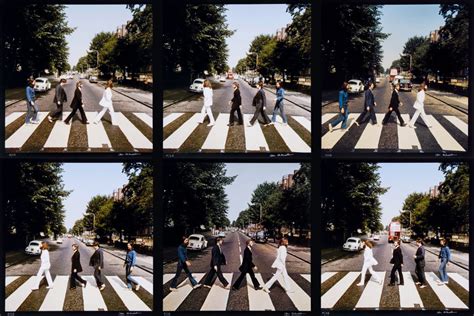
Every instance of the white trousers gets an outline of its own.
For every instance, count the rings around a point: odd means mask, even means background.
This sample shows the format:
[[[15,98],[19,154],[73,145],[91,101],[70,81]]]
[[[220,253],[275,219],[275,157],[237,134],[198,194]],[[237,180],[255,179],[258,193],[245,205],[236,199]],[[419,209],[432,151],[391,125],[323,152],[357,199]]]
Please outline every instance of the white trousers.
[[[116,126],[117,124],[118,126],[117,121],[115,113],[113,107],[103,107],[101,111],[99,113],[94,120],[97,124],[98,123],[106,112],[108,110],[109,110],[111,117],[112,121],[112,125]]]
[[[49,287],[52,287],[53,285],[52,277],[51,276],[50,272],[50,268],[42,267],[40,267],[36,277],[36,282],[34,287],[32,288],[34,289],[38,289],[43,275],[44,274],[45,276]]]
[[[201,117],[199,121],[201,123],[203,123],[204,119],[205,119],[206,115],[209,116],[210,124],[214,124],[215,121],[212,112],[212,107],[210,106],[203,106],[201,112]]]
[[[285,282],[284,287],[286,291],[291,291],[292,289],[288,274],[286,268],[282,268],[284,269],[277,269],[273,276],[265,285],[266,288],[269,289],[271,288],[275,281],[277,281],[280,276],[283,276],[284,284]]]
[[[420,109],[416,109],[416,110],[412,118],[409,123],[409,125],[413,126],[417,120],[420,115],[421,117],[424,122],[426,126],[431,126],[424,109],[423,107]]]
[[[380,282],[380,280],[377,275],[376,276],[374,269],[373,271],[372,265],[364,264],[361,273],[361,282],[359,283],[364,283],[367,270],[369,270],[370,273],[374,279],[378,282]]]

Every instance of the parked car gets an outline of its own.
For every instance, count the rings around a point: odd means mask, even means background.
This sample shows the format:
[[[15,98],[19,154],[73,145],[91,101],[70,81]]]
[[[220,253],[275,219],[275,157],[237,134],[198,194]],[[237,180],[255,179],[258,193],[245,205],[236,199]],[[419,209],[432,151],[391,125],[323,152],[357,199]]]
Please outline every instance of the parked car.
[[[255,242],[260,243],[266,243],[267,241],[267,237],[264,231],[260,231],[256,233],[255,238]]]
[[[375,81],[376,83],[380,83],[381,82],[381,78],[380,77],[376,77]]]
[[[343,250],[348,251],[354,251],[356,252],[362,249],[363,247],[363,245],[361,239],[357,237],[349,237],[343,245]]]
[[[411,240],[411,238],[409,236],[405,235],[404,235],[400,238],[401,240],[401,241],[405,243],[409,243]]]
[[[188,237],[189,241],[188,246],[187,244],[187,249],[194,250],[202,250],[208,247],[208,242],[203,235],[199,234],[193,234]]]
[[[25,249],[25,253],[31,255],[40,255],[41,253],[40,244],[41,246],[41,241],[36,240],[32,240]]]
[[[98,79],[97,76],[92,76],[90,77],[89,78],[89,82],[92,83],[98,83]]]
[[[62,244],[63,243],[63,239],[60,237],[59,236],[56,240],[57,245],[58,244]]]
[[[223,238],[227,237],[226,236],[225,232],[224,231],[220,231],[218,234],[218,237]]]
[[[380,235],[378,234],[374,234],[372,237],[373,240],[376,241],[380,240]]]
[[[400,91],[407,91],[411,92],[412,90],[412,84],[410,80],[408,79],[400,79],[399,81],[400,87]]]
[[[35,79],[35,83],[34,90],[38,92],[42,92],[47,91],[51,89],[51,83],[47,78],[41,77],[39,77]]]
[[[360,80],[354,79],[352,79],[348,81],[348,86],[347,86],[349,94],[350,93],[359,93],[364,91],[364,85],[362,81]]]
[[[81,73],[79,76],[79,79],[87,79],[87,75],[85,73]]]
[[[204,80],[206,79],[199,78],[197,79],[195,79],[191,85],[190,84],[189,91],[197,93],[201,93],[203,92],[203,88]]]
[[[90,239],[86,239],[84,242],[86,246],[93,246],[94,242],[94,240]]]

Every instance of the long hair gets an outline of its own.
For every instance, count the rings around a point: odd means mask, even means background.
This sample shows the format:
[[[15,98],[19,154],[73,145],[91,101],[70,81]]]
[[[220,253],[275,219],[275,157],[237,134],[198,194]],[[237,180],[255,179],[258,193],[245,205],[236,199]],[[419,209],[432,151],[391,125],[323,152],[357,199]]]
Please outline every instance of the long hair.
[[[41,249],[44,250],[48,250],[49,248],[49,247],[48,243],[43,241],[42,243],[41,241]]]
[[[279,241],[278,247],[279,245],[279,247],[282,246],[288,247],[287,242],[288,241],[286,237],[282,237]]]
[[[207,87],[212,89],[212,87],[211,83],[207,78],[205,81],[204,79],[203,87]]]
[[[366,246],[370,248],[371,250],[373,247],[373,245],[371,241],[367,240],[364,241],[364,242]]]

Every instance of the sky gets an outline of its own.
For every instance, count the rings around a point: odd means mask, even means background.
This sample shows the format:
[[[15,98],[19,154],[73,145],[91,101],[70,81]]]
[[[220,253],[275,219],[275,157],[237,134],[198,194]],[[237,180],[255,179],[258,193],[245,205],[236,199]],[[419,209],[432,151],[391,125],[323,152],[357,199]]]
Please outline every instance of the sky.
[[[230,30],[235,30],[234,34],[226,40],[229,50],[228,65],[234,68],[237,64],[238,60],[245,57],[251,42],[257,35],[275,35],[277,30],[285,26],[290,23],[292,19],[290,14],[286,12],[287,4],[277,4],[263,5],[259,5],[228,5],[225,7],[229,10],[226,13],[227,21]]]
[[[300,164],[296,163],[227,163],[226,166],[227,171],[226,176],[232,176],[237,175],[235,181],[230,185],[225,187],[225,191],[229,200],[229,206],[228,217],[230,221],[236,220],[240,212],[247,208],[249,202],[250,202],[252,194],[258,185],[265,182],[276,182],[280,181],[284,175],[293,174],[295,170],[299,170]]]
[[[417,192],[420,193],[427,193],[429,188],[439,184],[444,178],[443,173],[439,170],[439,163],[381,163],[379,171],[381,183],[382,187],[389,187],[389,190],[380,198],[382,210],[382,223],[384,227],[388,225],[393,217],[397,216],[402,208],[405,198],[411,193]]]
[[[85,211],[87,204],[94,195],[112,195],[113,191],[121,187],[128,182],[126,175],[122,173],[122,163],[65,163],[63,166],[64,171],[62,175],[65,186],[65,190],[72,191],[68,197],[64,201],[65,215],[65,225],[68,230],[73,226],[75,221],[81,218]]]
[[[132,19],[131,11],[124,5],[67,5],[65,11],[69,27],[76,28],[74,32],[66,37],[69,48],[69,56],[68,61],[71,66],[75,66],[81,56],[86,55],[91,41],[95,35],[101,32],[115,32],[118,27]]]
[[[382,62],[382,66],[386,69],[390,67],[393,61],[399,58],[399,54],[402,53],[404,45],[409,38],[415,36],[428,36],[430,32],[437,29],[445,23],[441,15],[439,15],[439,5],[386,5],[381,9],[382,15],[380,22],[383,28],[382,32],[391,34],[382,44],[384,55]]]

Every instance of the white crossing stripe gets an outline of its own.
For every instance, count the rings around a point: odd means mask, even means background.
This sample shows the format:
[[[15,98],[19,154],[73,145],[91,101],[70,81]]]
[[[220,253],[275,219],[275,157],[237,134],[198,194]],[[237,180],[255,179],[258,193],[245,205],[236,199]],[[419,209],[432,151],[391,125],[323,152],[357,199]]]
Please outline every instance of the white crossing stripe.
[[[183,113],[171,113],[163,118],[163,127],[167,126],[169,124],[175,120],[185,114]]]
[[[36,284],[36,276],[32,276],[25,282],[16,290],[10,295],[6,298],[5,303],[5,311],[8,312],[15,312],[21,305],[30,294],[33,291],[31,290]]]
[[[357,116],[357,114],[349,114],[349,116],[347,122],[347,128],[345,129],[340,128],[342,124],[343,123],[339,123],[336,127],[335,126],[333,132],[329,132],[329,130],[322,138],[322,149],[329,149],[333,148],[336,144],[344,135],[350,127],[351,125],[351,121],[353,121]]]
[[[215,125],[211,129],[201,149],[208,150],[221,150],[225,149],[225,146],[229,129],[227,125],[229,121],[230,115],[226,113],[221,113],[215,121]]]
[[[246,150],[251,151],[261,151],[262,147],[265,151],[269,151],[269,147],[267,143],[264,135],[258,122],[257,122],[251,127],[247,127],[253,115],[248,114],[244,114],[243,121],[244,119],[244,130],[245,138]]]
[[[179,149],[185,141],[199,125],[199,120],[201,116],[201,113],[196,113],[188,120],[183,124],[172,134],[168,138],[164,140],[163,145],[163,149]]]
[[[309,282],[311,283],[311,275],[309,274],[301,274],[301,276]]]
[[[81,276],[87,282],[86,286],[82,290],[84,309],[84,311],[107,311],[107,307],[104,301],[100,291],[97,286],[94,276]]]
[[[455,116],[443,116],[460,130],[467,136],[468,134],[468,124],[462,121],[462,120]]]
[[[193,288],[188,279],[186,279],[178,286],[177,291],[173,291],[166,296],[163,300],[163,311],[176,311],[177,309],[191,292],[192,292]],[[204,277],[205,273],[192,274],[198,283]]]
[[[65,148],[68,146],[68,142],[71,128],[71,124],[67,125],[63,121],[52,121],[54,125],[43,148]],[[63,120],[71,113],[69,112],[63,112]]]
[[[432,125],[430,132],[431,132],[442,149],[446,151],[466,151],[442,126],[434,117],[433,115],[427,115]]]
[[[139,129],[138,129],[120,112],[116,112],[116,116],[118,125],[124,134],[127,139],[134,148],[141,149],[152,149],[153,146],[149,139],[142,134]]]
[[[6,287],[14,281],[20,277],[18,276],[6,276],[5,284],[5,288]]]
[[[338,273],[336,272],[326,272],[321,275],[321,283],[323,283]]]
[[[262,290],[258,290],[254,289],[253,284],[249,275],[247,273],[246,277],[247,281],[247,285],[249,304],[249,311],[275,311],[275,308],[271,300],[270,295]],[[265,284],[260,273],[255,273],[255,276],[261,286]]]
[[[106,276],[107,280],[109,281],[116,293],[120,298],[129,311],[151,311],[151,309],[134,293],[128,289],[126,284],[117,276]]]
[[[277,122],[273,125],[284,141],[292,153],[293,152],[310,153],[311,149],[289,125],[284,125],[280,124],[282,121],[281,117],[278,117]]]
[[[402,272],[404,280],[404,285],[399,285],[400,307],[403,308],[415,308],[417,307],[423,309],[424,307],[423,303],[417,289],[410,272]]]
[[[134,112],[132,113],[145,123],[151,128],[153,128],[153,120],[152,116],[149,115],[145,113]]]
[[[370,122],[366,124],[366,126],[363,132],[356,145],[355,144],[355,149],[377,149],[379,145],[379,142],[381,135],[383,127],[380,123],[383,119],[384,114],[378,114],[377,112],[376,117],[378,124],[372,125]]]
[[[92,123],[86,125],[87,133],[88,144],[89,148],[112,148],[111,142],[108,137],[102,122],[102,120],[95,124],[93,122],[98,113],[96,112],[86,112],[87,120]]]
[[[153,295],[153,283],[142,277],[133,276],[133,279],[144,289],[148,292]]]
[[[311,121],[306,118],[307,117],[299,116],[292,116],[293,120],[294,119],[300,124],[307,130],[310,132],[311,132]]]
[[[289,282],[293,292],[287,292],[287,294],[299,312],[300,311],[311,311],[311,297],[293,280],[290,276],[289,278]],[[279,282],[283,287],[284,282],[282,277],[281,274],[278,280]]]
[[[24,124],[17,130],[6,140],[5,144],[5,148],[21,148],[25,143],[31,136],[35,131],[41,123],[42,123],[49,113],[47,112],[38,112],[38,116],[39,124]]]
[[[439,285],[440,280],[433,272],[429,272],[425,274],[426,280],[431,287],[434,292],[444,306],[448,309],[469,309],[446,285]]]
[[[377,282],[373,274],[364,289],[364,290],[355,307],[356,309],[359,308],[361,309],[366,308],[378,308],[379,306],[383,288],[383,280],[384,282],[386,271],[380,272],[375,272],[378,279],[382,281],[381,284]]]
[[[460,285],[462,287],[467,291],[469,291],[469,280],[463,277],[457,273],[447,273],[449,278],[450,278]]]
[[[408,124],[410,121],[410,117],[409,114],[401,114],[402,118],[407,124],[404,128],[401,126],[399,120],[398,122],[398,117],[396,118],[398,123],[397,127],[398,137],[398,146],[400,150],[422,150],[421,146],[414,128],[409,127]]]
[[[63,307],[65,299],[66,292],[68,287],[69,280],[69,276],[56,276],[53,283],[53,288],[48,290],[48,292],[39,310],[40,311],[63,311]]]
[[[163,277],[163,285],[172,280],[173,279],[175,275],[173,274],[164,274]]]
[[[334,306],[344,294],[350,287],[358,277],[360,277],[361,272],[349,272],[339,281],[321,297],[321,309],[330,309],[334,307]]]
[[[26,113],[24,112],[14,112],[5,117],[5,126],[7,126],[16,120],[24,114]]]
[[[336,116],[339,113],[325,113],[327,114],[323,114],[321,124],[324,124],[332,118]]]
[[[217,278],[206,298],[201,308],[201,311],[225,311],[227,307],[227,304],[230,292],[230,289],[226,289],[222,288],[222,283]],[[224,278],[230,283],[232,280],[233,273],[223,273]]]

